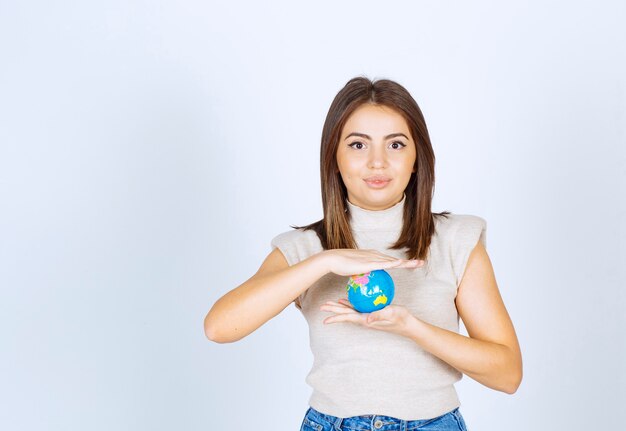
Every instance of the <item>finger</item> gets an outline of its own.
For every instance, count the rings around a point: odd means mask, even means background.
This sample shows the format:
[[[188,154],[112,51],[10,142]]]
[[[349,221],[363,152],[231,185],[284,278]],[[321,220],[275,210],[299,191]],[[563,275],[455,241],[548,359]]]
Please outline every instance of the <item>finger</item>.
[[[365,319],[358,313],[350,313],[348,314],[340,314],[328,317],[322,322],[325,324],[344,322],[354,323],[358,324],[364,322]]]
[[[371,313],[368,315],[367,316],[366,321],[369,325],[369,323],[373,323],[380,320],[379,316],[375,314]]]
[[[339,302],[344,305],[351,308],[351,309],[355,309],[353,305],[351,304],[349,300],[345,299],[341,298],[343,299],[339,299]]]
[[[374,256],[373,259],[374,260],[397,260],[398,258],[391,256],[387,254],[382,253],[376,250],[370,250]]]
[[[368,322],[370,321],[391,320],[394,314],[394,310],[390,307],[386,307],[379,310],[374,311],[368,314],[367,318]]]
[[[392,326],[396,323],[384,317],[372,315],[371,314],[367,316],[365,320],[367,325],[369,325],[373,327],[387,327]]]
[[[369,270],[380,268],[380,265],[384,265],[393,264],[398,262],[398,259],[392,258],[381,258],[379,259],[370,259],[366,262],[371,265],[371,269]]]
[[[413,268],[420,267],[424,265],[424,261],[422,260],[410,260],[401,259],[397,261],[397,265],[393,265],[389,267],[400,268]]]
[[[403,261],[407,261],[407,259],[405,259],[397,257],[387,254],[381,253],[382,252],[377,252],[377,256],[378,256],[385,259],[386,260],[391,260],[395,261],[398,260]]]
[[[332,312],[338,314],[354,314],[355,312],[352,308],[345,305],[340,304],[336,305],[331,305],[325,304],[319,307],[321,311],[325,311]]]
[[[342,298],[338,300],[338,302],[331,301],[329,300],[327,301],[323,304],[321,305],[330,305],[335,306],[352,305],[345,299]]]
[[[395,260],[381,263],[380,266],[381,269],[392,268],[398,267],[402,265],[404,262],[403,260],[399,260],[397,259]]]
[[[384,255],[380,258],[386,261],[394,262],[399,261],[404,261],[404,259],[391,256],[385,255]]]

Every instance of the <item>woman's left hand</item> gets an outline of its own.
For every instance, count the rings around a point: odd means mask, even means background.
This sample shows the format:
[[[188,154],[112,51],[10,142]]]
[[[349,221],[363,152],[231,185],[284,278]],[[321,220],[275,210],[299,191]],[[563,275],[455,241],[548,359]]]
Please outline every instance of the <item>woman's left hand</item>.
[[[362,313],[355,310],[351,303],[346,299],[340,298],[338,302],[328,301],[320,307],[320,310],[336,313],[325,319],[323,323],[326,324],[342,322],[352,322],[366,327],[395,333],[404,336],[408,336],[408,330],[410,321],[415,318],[406,307],[398,305],[389,305],[380,310],[369,313]]]

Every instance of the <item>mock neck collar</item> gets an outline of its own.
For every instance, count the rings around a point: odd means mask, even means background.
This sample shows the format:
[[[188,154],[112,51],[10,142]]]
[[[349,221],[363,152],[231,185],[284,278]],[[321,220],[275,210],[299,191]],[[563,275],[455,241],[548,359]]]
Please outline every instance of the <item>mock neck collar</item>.
[[[350,217],[350,222],[352,230],[357,231],[371,230],[382,231],[388,231],[399,232],[403,225],[404,206],[406,201],[406,194],[403,194],[402,200],[387,209],[381,210],[368,210],[353,204],[348,200],[346,200],[348,206]]]

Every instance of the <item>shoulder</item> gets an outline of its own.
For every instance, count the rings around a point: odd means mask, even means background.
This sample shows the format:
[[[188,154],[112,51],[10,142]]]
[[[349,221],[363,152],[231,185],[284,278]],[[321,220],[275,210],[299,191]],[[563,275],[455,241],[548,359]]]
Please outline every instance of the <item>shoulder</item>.
[[[486,224],[486,220],[482,217],[477,215],[469,214],[450,213],[445,215],[436,215],[435,219],[437,223],[443,224],[452,225],[456,226],[470,224]]]
[[[486,232],[487,223],[485,219],[477,215],[451,213],[444,216],[436,216],[435,218],[437,234],[453,239],[462,239],[468,235],[474,235]]]
[[[445,222],[440,223],[438,228],[447,245],[447,249],[450,256],[458,285],[461,279],[468,261],[469,256],[479,242],[486,248],[486,233],[487,223],[485,219],[477,215],[469,214],[450,214]]]
[[[279,233],[271,240],[271,249],[277,248],[282,252],[290,266],[310,256],[323,250],[321,243],[315,231],[311,229],[307,230],[299,228]]]
[[[316,232],[312,230],[306,230],[300,228],[296,229],[293,229],[279,233],[271,241],[271,246],[277,246],[281,244],[292,243],[298,243],[315,241],[315,240],[319,241]]]

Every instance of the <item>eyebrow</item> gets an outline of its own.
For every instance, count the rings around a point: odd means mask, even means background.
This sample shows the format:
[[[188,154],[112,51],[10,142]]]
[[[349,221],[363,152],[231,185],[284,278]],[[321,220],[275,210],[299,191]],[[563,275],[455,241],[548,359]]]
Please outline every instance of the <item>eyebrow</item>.
[[[352,132],[344,139],[347,139],[352,136],[356,136],[365,138],[369,140],[371,140],[370,136],[366,134],[356,132]],[[409,138],[405,135],[402,133],[393,133],[384,137],[384,139],[389,139],[395,137],[402,136],[408,140]]]

